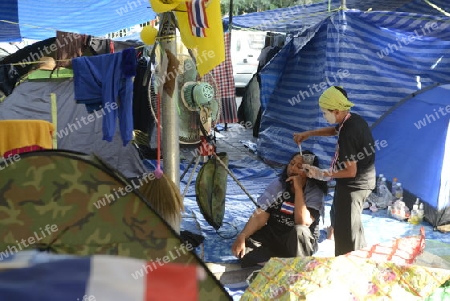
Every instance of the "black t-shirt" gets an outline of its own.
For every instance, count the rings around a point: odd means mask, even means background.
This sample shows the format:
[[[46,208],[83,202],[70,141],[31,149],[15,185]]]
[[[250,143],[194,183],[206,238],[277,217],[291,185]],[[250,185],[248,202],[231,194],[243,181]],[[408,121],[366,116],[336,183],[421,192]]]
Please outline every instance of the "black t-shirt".
[[[283,201],[275,203],[265,211],[270,214],[269,220],[267,222],[267,226],[271,228],[275,234],[283,235],[290,232],[295,225],[294,218],[294,214],[295,198],[294,194],[287,194],[288,196],[286,199],[285,194],[279,197]],[[316,240],[317,242],[319,238],[319,227],[320,213],[318,210],[308,207],[307,208],[314,219],[314,222],[308,227]]]
[[[374,189],[375,187],[376,176],[375,171],[375,151],[374,140],[370,129],[367,123],[362,117],[352,112],[351,115],[344,123],[340,131],[338,139],[339,153],[338,158],[335,164],[335,169],[340,170],[345,168],[345,161],[357,161],[357,172],[355,178],[336,178],[336,183],[345,185],[352,188],[361,189]],[[335,127],[338,132],[340,124]]]

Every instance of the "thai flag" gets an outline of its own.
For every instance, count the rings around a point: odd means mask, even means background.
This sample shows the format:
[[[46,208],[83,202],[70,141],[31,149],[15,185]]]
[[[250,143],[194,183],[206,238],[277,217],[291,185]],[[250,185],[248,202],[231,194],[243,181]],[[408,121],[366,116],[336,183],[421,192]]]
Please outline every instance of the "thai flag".
[[[283,202],[282,207],[281,205],[280,211],[286,214],[293,214],[295,205],[293,203],[287,202]]]
[[[209,28],[206,12],[205,1],[203,0],[193,0],[186,2],[188,17],[189,22],[191,26],[191,30],[193,35],[199,37],[206,37],[206,28]]]
[[[147,262],[143,260],[103,255],[95,255],[90,257],[78,257],[66,259],[61,259],[48,262],[40,263],[23,268],[0,269],[0,300],[35,300],[58,301],[64,300],[83,301],[150,301],[163,300],[174,301],[183,300],[198,301],[198,294],[197,267],[192,265],[158,262]]]
[[[192,30],[192,34],[198,37],[206,37],[206,32],[204,28],[194,27],[193,25]]]

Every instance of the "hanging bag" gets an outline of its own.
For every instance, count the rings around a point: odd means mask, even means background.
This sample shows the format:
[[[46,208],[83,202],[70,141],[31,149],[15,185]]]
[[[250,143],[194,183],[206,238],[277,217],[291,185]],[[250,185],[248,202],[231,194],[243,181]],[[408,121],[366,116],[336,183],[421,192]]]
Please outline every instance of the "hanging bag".
[[[196,200],[201,212],[208,223],[217,230],[222,226],[225,212],[225,200],[227,185],[227,176],[228,174],[226,168],[218,162],[217,158],[214,156],[206,162],[199,171],[196,181]],[[227,153],[224,152],[216,154],[226,166],[228,166],[229,159]]]

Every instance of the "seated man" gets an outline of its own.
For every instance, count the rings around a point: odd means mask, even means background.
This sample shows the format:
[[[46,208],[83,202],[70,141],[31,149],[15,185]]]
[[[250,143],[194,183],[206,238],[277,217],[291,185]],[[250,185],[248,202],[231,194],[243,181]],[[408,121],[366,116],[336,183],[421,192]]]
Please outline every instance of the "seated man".
[[[237,237],[232,247],[232,254],[241,259],[241,264],[243,268],[266,262],[272,257],[287,257],[310,256],[318,251],[319,227],[319,222],[324,209],[324,198],[327,192],[327,183],[315,179],[307,178],[305,172],[302,168],[302,156],[298,153],[293,156],[281,175],[279,179],[275,179],[258,199],[258,207],[249,219],[241,233]],[[318,166],[318,158],[315,157],[313,165]],[[308,151],[304,151],[303,154],[313,154]]]

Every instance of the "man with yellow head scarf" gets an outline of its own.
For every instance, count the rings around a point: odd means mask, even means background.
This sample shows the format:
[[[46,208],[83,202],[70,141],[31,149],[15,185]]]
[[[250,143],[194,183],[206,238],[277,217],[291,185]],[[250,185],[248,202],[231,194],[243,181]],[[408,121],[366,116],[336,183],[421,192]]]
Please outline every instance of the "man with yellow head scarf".
[[[319,99],[319,106],[326,121],[334,126],[317,129],[294,134],[294,141],[298,144],[312,136],[337,136],[336,151],[330,169],[322,170],[312,166],[306,166],[309,177],[323,180],[336,179],[336,184],[332,208],[330,213],[332,230],[334,230],[335,254],[337,256],[365,247],[366,245],[361,217],[364,203],[374,188],[376,179],[374,138],[366,121],[359,115],[350,111],[354,104],[350,102],[344,89],[338,86],[332,86],[323,92]]]

